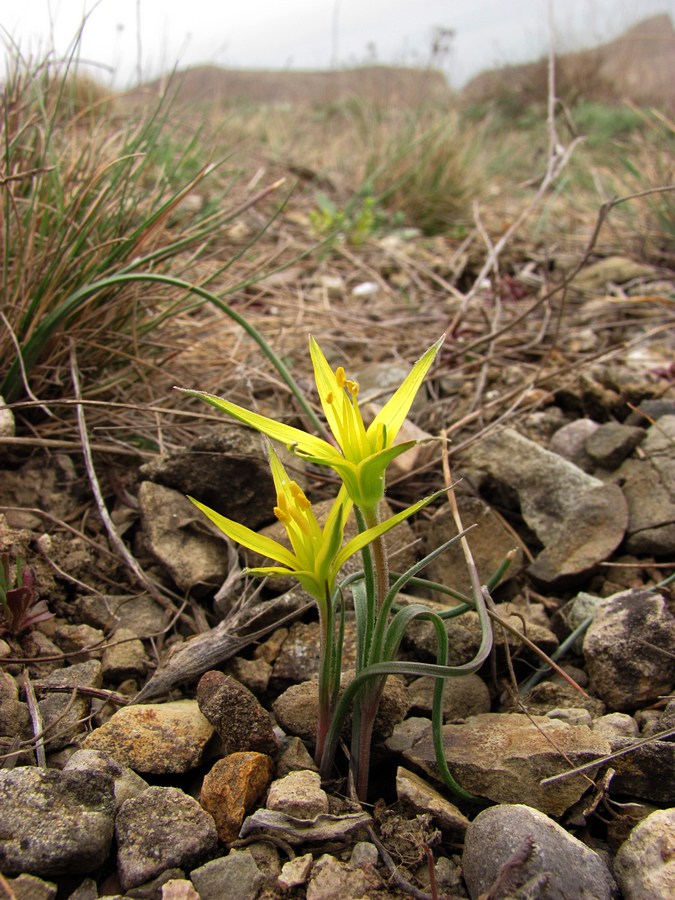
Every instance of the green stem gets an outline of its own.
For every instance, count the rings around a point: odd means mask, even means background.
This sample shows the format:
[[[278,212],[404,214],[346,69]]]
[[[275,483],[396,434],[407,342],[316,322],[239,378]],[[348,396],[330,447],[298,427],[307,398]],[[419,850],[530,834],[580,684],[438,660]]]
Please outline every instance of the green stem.
[[[320,611],[320,661],[318,695],[317,737],[315,751],[315,760],[319,765],[322,759],[337,697],[336,672],[339,679],[339,671],[334,664],[334,638],[333,631],[334,621],[333,608],[330,597],[327,597],[326,607],[324,611]]]
[[[377,610],[381,609],[388,591],[389,583],[389,569],[384,538],[381,534],[379,537],[374,538],[370,545],[375,571],[375,589],[377,601]],[[377,508],[361,511],[367,528],[376,527],[380,522]]]

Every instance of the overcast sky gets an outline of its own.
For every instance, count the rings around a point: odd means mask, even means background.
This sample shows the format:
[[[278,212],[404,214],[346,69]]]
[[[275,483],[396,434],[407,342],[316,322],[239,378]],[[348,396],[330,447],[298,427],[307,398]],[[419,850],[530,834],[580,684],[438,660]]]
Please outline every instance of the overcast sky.
[[[140,78],[148,79],[173,68],[205,63],[237,68],[308,69],[357,64],[374,59],[382,63],[415,65],[429,63],[432,33],[435,26],[453,29],[455,33],[444,67],[453,85],[458,87],[483,68],[535,58],[547,50],[551,7],[561,49],[589,46],[614,37],[641,18],[667,11],[675,20],[675,0],[98,0],[0,0],[0,21],[7,46],[13,39],[25,55],[40,56],[52,48],[57,57],[68,54],[84,14],[88,14],[79,49],[80,59],[96,65],[90,71],[105,81],[125,88]]]

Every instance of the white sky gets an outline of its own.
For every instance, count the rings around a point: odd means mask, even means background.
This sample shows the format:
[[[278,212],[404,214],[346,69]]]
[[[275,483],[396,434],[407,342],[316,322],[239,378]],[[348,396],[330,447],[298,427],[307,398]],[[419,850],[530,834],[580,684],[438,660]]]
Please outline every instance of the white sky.
[[[453,85],[458,87],[483,68],[536,58],[547,50],[551,7],[561,50],[589,46],[613,38],[640,19],[665,11],[675,20],[675,0],[97,0],[0,0],[0,25],[6,46],[13,40],[24,54],[39,58],[52,49],[56,58],[70,54],[84,13],[89,13],[78,52],[81,60],[96,64],[91,73],[122,88],[141,78],[146,80],[173,68],[205,63],[241,68],[327,69],[336,60],[341,66],[366,62],[373,46],[378,62],[398,64],[428,64],[433,26],[452,28],[456,33],[445,69]]]

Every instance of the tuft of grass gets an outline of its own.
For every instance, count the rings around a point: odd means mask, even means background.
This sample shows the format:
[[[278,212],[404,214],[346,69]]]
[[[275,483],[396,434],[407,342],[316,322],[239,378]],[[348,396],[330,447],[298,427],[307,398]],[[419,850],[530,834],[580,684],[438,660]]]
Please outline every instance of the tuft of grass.
[[[11,65],[1,91],[0,145],[2,154],[0,192],[0,251],[3,304],[0,326],[0,391],[9,403],[31,392],[45,399],[62,390],[71,341],[77,345],[81,368],[100,382],[104,374],[122,367],[131,378],[135,359],[161,361],[165,352],[155,330],[161,314],[180,301],[180,291],[161,283],[143,284],[115,277],[144,272],[180,274],[181,258],[205,253],[228,213],[198,213],[175,227],[175,217],[189,195],[196,196],[204,179],[214,170],[206,158],[197,167],[194,143],[166,136],[177,129],[163,98],[134,118],[126,116],[109,94],[72,71],[54,72],[48,60],[34,65],[18,58]],[[100,290],[87,290],[91,284],[101,284]]]
[[[475,165],[475,150],[472,131],[461,133],[457,116],[413,113],[393,123],[384,118],[372,138],[373,144],[367,159],[362,191],[374,197],[379,204],[404,217],[407,224],[418,228],[426,235],[442,234],[467,219],[470,201],[476,190]]]

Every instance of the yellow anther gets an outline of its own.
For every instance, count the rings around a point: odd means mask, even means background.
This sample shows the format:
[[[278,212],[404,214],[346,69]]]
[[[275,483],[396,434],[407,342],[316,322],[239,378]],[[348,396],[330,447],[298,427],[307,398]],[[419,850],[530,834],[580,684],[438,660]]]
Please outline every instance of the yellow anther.
[[[334,399],[334,396],[332,392],[333,391],[329,392],[328,393],[325,398],[326,401],[329,405],[333,403]]]
[[[353,380],[347,379],[344,368],[340,365],[337,369],[335,374],[337,383],[340,388],[346,388],[352,396],[356,396],[358,393],[358,383]],[[329,402],[333,402],[330,399]]]
[[[277,519],[284,524],[290,523],[291,519],[287,512],[278,506],[275,506],[273,511]]]
[[[294,499],[299,509],[305,511],[311,508],[311,503],[297,483],[291,480],[289,486]]]

